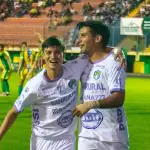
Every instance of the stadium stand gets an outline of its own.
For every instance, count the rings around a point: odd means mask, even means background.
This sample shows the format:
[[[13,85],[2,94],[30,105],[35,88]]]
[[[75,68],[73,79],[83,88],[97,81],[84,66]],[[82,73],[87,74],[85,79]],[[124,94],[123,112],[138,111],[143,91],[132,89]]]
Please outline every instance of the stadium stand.
[[[38,40],[34,32],[39,32],[45,38],[51,35],[57,34],[59,36],[63,36],[70,35],[67,32],[72,29],[75,24],[80,21],[90,19],[103,21],[104,23],[108,25],[115,22],[119,18],[122,16],[125,16],[129,14],[133,8],[134,8],[138,5],[136,0],[132,1],[128,0],[122,2],[118,0],[91,0],[93,1],[85,0],[73,0],[69,1],[65,0],[55,1],[57,0],[52,0],[50,4],[45,1],[41,1],[37,2],[32,0],[28,1],[16,1],[13,3],[6,4],[5,0],[1,4],[1,10],[8,9],[9,11],[8,15],[7,15],[1,19],[5,21],[0,22],[0,29],[1,27],[0,33],[1,37],[0,42],[5,44],[9,43],[11,45],[20,45],[21,42],[26,40],[30,44],[28,45],[33,45],[37,46]],[[71,46],[71,36],[69,36],[68,40]],[[70,34],[73,35],[73,29]],[[48,15],[49,12],[52,15]],[[91,9],[89,9],[90,7],[91,5]]]
[[[147,33],[143,36],[128,36],[120,34],[120,17],[149,17],[150,13],[149,0],[143,1],[145,0],[86,0],[38,0],[15,0],[14,4],[12,0],[6,0],[10,2],[3,0],[0,3],[0,43],[5,44],[8,50],[13,51],[12,55],[14,55],[13,59],[14,63],[18,63],[18,57],[19,47],[22,42],[26,41],[32,50],[38,51],[39,38],[37,36],[36,32],[40,33],[44,38],[54,35],[56,35],[63,38],[65,42],[67,51],[65,52],[69,55],[68,60],[70,56],[72,57],[72,48],[77,53],[73,55],[78,55],[79,49],[72,47],[73,43],[75,42],[74,33],[74,27],[77,22],[90,19],[91,20],[99,20],[101,21],[110,27],[111,35],[110,46],[119,46],[130,51],[128,56],[129,60],[129,72],[133,72],[133,68],[137,68],[135,66],[138,66],[138,62],[133,66],[135,60],[140,61],[139,64],[144,68],[143,65],[147,65],[147,56],[150,52],[150,33]],[[148,71],[143,70],[146,72],[150,72],[150,66]],[[137,49],[140,49],[139,53],[137,53]],[[140,55],[143,55],[141,60]],[[141,64],[140,62],[145,62]],[[141,45],[138,44],[141,43]]]

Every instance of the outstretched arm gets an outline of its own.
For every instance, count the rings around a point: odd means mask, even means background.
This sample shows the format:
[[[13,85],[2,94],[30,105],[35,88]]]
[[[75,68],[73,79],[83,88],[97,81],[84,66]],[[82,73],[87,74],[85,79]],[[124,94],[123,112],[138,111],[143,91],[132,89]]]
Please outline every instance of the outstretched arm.
[[[4,135],[8,130],[14,122],[16,119],[19,113],[16,111],[14,107],[12,107],[7,114],[0,128],[0,141]]]

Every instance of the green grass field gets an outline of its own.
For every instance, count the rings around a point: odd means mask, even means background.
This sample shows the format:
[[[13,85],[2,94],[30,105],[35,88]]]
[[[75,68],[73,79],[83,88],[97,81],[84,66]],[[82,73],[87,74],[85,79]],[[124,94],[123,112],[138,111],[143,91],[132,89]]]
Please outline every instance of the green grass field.
[[[150,141],[150,79],[130,78],[128,78],[127,81],[126,92],[126,96],[125,107],[128,120],[128,124],[130,137],[130,150],[150,150],[149,139]],[[30,108],[28,108],[23,112],[22,112],[17,120],[12,127],[7,133],[4,137],[2,141],[0,141],[0,150],[29,150],[29,143],[31,131],[31,113]],[[10,81],[10,87],[11,95],[7,97],[0,97],[0,125],[7,112],[12,106],[17,96],[18,80],[18,75],[14,73],[11,78]]]

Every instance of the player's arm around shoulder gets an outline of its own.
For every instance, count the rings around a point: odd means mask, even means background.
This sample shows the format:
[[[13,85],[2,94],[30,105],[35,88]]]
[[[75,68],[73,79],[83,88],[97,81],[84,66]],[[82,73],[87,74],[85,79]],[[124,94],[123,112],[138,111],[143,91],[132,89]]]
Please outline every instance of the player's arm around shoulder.
[[[81,55],[77,58],[73,60],[66,62],[64,65],[68,68],[73,72],[75,77],[79,79],[80,79],[80,77],[83,72],[88,64],[89,60],[88,56],[84,54]]]
[[[126,72],[127,68],[127,62],[125,54],[125,52],[123,51],[124,50],[118,47],[114,47],[116,48],[112,48],[114,49],[112,50],[115,56],[115,60],[119,60],[120,62],[120,66],[122,67],[123,66]]]
[[[65,63],[66,65],[69,65],[72,64],[72,66],[74,66],[74,67],[79,67],[79,64],[83,66],[83,62],[85,64],[86,63],[87,64],[89,62],[89,59],[87,55],[84,54],[79,55],[76,59],[70,60]],[[81,63],[81,64],[80,63]]]
[[[126,53],[122,48],[118,47],[107,47],[106,50],[108,52],[113,52],[113,53],[115,56],[115,58],[113,59],[121,61],[120,62],[120,67],[122,67],[123,66],[126,72],[127,68],[127,62],[126,57],[127,57]]]

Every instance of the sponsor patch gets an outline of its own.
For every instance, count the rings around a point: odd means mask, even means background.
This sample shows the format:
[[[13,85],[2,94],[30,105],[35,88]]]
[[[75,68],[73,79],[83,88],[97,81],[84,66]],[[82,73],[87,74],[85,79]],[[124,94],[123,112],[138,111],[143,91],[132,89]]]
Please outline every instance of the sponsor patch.
[[[94,72],[93,77],[95,80],[99,79],[101,74],[101,71],[98,70]]]
[[[82,115],[81,122],[82,120],[82,125],[84,128],[91,129],[95,129],[100,125],[103,120],[103,116],[101,112],[100,113],[97,109],[93,109],[91,110],[83,116]]]
[[[70,110],[68,110],[64,113],[63,113],[57,121],[60,126],[64,128],[65,128],[72,124],[73,120],[73,118],[72,111]]]
[[[75,79],[73,79],[68,82],[68,86],[72,89],[74,89],[75,88],[77,84]]]

